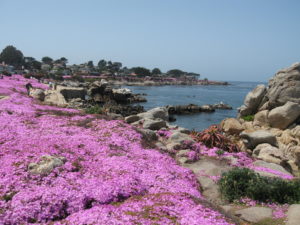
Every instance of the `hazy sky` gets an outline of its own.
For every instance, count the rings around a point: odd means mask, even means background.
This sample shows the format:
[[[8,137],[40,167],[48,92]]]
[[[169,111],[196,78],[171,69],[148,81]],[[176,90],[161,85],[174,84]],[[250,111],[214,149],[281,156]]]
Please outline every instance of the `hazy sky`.
[[[9,45],[13,45],[22,51],[25,56],[32,56],[39,60],[44,56],[49,56],[55,59],[64,56],[73,64],[93,60],[95,64],[102,58],[107,60],[118,61],[129,67],[142,66],[150,68],[158,67],[165,71],[176,68],[191,72],[196,72],[209,79],[224,80],[267,81],[277,70],[300,60],[300,0],[105,0],[53,0],[49,1],[35,0],[0,0],[0,50]]]

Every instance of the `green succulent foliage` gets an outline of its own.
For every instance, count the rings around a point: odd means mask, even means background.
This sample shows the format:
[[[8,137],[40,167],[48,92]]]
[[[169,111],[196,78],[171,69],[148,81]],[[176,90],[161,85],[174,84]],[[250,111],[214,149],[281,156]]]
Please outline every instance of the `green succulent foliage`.
[[[287,203],[291,204],[300,203],[300,179],[290,180],[286,180],[279,178],[270,178],[261,176],[253,171],[247,168],[235,168],[230,171],[223,174],[219,182],[220,190],[222,194],[225,199],[231,202],[246,197],[262,202],[274,202],[282,204]]]
[[[93,106],[89,108],[88,108],[84,111],[89,114],[102,114],[103,110],[101,106],[100,105],[97,105]]]
[[[245,115],[247,116],[243,116],[242,119],[246,121],[253,121],[254,119],[254,115]]]

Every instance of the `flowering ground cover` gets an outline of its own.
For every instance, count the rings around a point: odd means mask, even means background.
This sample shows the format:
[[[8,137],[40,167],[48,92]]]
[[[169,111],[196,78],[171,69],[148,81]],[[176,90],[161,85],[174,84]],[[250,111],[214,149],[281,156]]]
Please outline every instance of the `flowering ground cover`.
[[[26,95],[25,84],[30,81],[33,87],[48,88],[42,84],[17,75],[0,79],[0,95],[9,97],[0,101],[0,224],[10,225],[19,224],[148,224],[229,224],[220,213],[201,203],[204,199],[199,191],[199,186],[193,173],[187,169],[178,166],[174,159],[153,149],[144,149],[141,144],[141,135],[130,126],[120,121],[110,121],[98,119],[89,115],[84,115],[76,110],[43,105]],[[48,173],[37,174],[30,171],[29,166],[33,163],[39,164],[46,155],[63,159],[63,163],[52,167]]]

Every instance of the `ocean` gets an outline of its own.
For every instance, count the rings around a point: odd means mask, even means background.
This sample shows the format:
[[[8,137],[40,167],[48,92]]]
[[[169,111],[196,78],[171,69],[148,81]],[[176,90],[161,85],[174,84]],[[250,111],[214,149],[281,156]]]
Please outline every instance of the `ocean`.
[[[146,95],[147,102],[143,103],[139,103],[147,110],[156,107],[170,105],[180,105],[195,104],[199,105],[208,104],[213,104],[221,102],[228,104],[234,108],[231,110],[217,110],[213,113],[201,113],[185,115],[175,115],[176,121],[171,123],[192,130],[200,131],[208,127],[213,124],[218,124],[224,119],[230,117],[236,117],[237,113],[237,108],[241,106],[247,93],[257,86],[259,84],[266,84],[262,82],[241,82],[235,81],[226,86],[196,86],[198,85],[190,86],[125,86],[133,91],[133,93],[145,93]]]

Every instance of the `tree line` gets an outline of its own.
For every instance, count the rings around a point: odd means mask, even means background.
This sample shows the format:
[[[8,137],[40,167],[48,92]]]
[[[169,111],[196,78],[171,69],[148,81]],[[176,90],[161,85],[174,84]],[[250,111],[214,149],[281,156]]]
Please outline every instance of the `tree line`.
[[[17,69],[40,70],[42,69],[42,64],[46,64],[52,66],[55,64],[59,64],[65,67],[68,62],[68,59],[64,57],[55,60],[48,56],[42,57],[41,61],[37,60],[33,57],[24,57],[23,53],[15,47],[10,45],[5,47],[0,54],[0,63],[5,62],[6,64],[14,66]],[[92,72],[97,72],[101,73],[105,72],[114,73],[134,73],[140,77],[161,75],[162,73],[159,68],[155,68],[151,70],[144,67],[133,67],[129,69],[126,67],[122,67],[122,62],[117,62],[107,61],[101,58],[95,67],[93,61],[88,61],[86,65]],[[188,73],[184,71],[177,69],[174,69],[167,71],[166,75],[173,77],[179,77],[185,75],[200,76],[200,74],[194,73]]]

